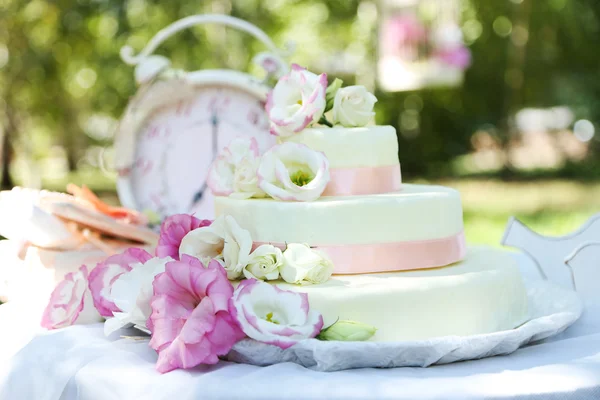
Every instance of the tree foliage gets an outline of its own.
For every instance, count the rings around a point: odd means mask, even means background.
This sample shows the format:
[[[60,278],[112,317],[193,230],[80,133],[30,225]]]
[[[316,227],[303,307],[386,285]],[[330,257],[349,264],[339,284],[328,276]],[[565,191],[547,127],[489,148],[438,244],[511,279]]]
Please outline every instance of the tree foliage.
[[[0,0],[0,114],[3,137],[2,157],[4,168],[10,161],[15,166],[20,158],[32,160],[32,165],[57,152],[65,155],[68,168],[72,170],[90,161],[93,150],[111,144],[112,125],[136,90],[131,69],[119,59],[119,49],[127,43],[139,51],[159,29],[180,18],[197,13],[226,13],[249,21],[264,29],[279,45],[294,39],[298,45],[293,60],[318,70],[340,73],[345,82],[362,81],[372,75],[376,61],[378,17],[376,3],[368,0],[214,0],[210,1],[104,0]],[[505,143],[511,135],[511,117],[519,108],[567,105],[573,109],[577,117],[600,121],[600,58],[596,49],[600,31],[600,3],[594,0],[513,0],[509,1],[463,0],[463,26],[475,60],[460,88],[427,89],[409,93],[378,93],[378,123],[395,125],[399,133],[401,161],[406,174],[448,175],[450,159],[470,151],[473,131],[487,129]],[[247,35],[217,26],[188,29],[167,41],[157,52],[172,58],[175,66],[190,70],[220,67],[246,69],[252,56],[263,46]],[[499,17],[508,20],[512,29],[508,35],[500,35],[494,29]],[[2,183],[10,186],[9,175],[4,172]],[[418,129],[402,126],[416,121]],[[346,60],[355,60],[349,72]]]

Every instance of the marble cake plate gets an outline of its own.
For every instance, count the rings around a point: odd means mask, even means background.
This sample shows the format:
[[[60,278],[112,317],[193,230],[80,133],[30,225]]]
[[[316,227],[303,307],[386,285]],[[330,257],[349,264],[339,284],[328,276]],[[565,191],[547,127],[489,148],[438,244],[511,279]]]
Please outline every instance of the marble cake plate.
[[[531,319],[515,329],[487,334],[462,337],[454,336],[442,337],[419,341],[381,342],[330,342],[313,339],[303,341],[286,350],[270,345],[257,342],[251,339],[246,339],[236,344],[227,356],[227,360],[237,362],[263,366],[286,362],[293,362],[317,371],[335,371],[347,369],[373,367],[382,368],[405,367],[426,367],[436,364],[446,364],[455,362],[509,354],[515,351],[520,347],[559,334],[576,321],[582,314],[583,304],[576,292],[564,289],[546,281],[538,281],[528,285],[528,296]]]

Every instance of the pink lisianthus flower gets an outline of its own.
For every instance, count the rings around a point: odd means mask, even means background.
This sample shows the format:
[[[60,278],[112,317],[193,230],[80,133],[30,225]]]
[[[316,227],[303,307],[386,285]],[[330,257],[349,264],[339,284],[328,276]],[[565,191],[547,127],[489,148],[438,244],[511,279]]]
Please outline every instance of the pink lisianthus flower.
[[[122,274],[131,270],[133,265],[139,263],[144,263],[153,257],[151,254],[144,250],[139,248],[131,248],[126,250],[122,253],[111,256],[102,262],[97,264],[95,268],[89,273],[89,285],[94,305],[102,317],[112,317],[114,312],[122,311],[114,304],[111,294],[112,287],[114,283]]]
[[[153,281],[154,295],[151,301],[152,312],[147,325],[152,331],[150,346],[158,352],[157,369],[161,374],[179,368],[190,368],[202,364],[217,364],[219,356],[227,354],[234,344],[245,336],[229,313],[229,303],[233,293],[233,288],[225,271],[218,261],[213,260],[205,267],[198,259],[184,254],[179,261],[173,261],[166,264],[165,272],[158,275]]]
[[[176,260],[179,260],[179,247],[184,236],[191,231],[203,227],[211,225],[212,221],[210,220],[201,220],[189,214],[175,214],[165,219],[161,225],[159,241],[154,254],[159,258],[170,257]]]
[[[328,85],[326,74],[317,75],[296,64],[292,64],[291,71],[279,79],[273,90],[269,93],[265,107],[271,121],[270,128],[271,134],[283,137],[288,137],[300,132],[307,127],[320,120],[326,107],[326,90]]]
[[[57,285],[51,295],[48,304],[43,313],[42,317],[41,326],[48,329],[57,329],[62,328],[76,324],[83,324],[97,322],[101,319],[99,313],[94,307],[88,287],[88,273],[87,268],[84,264],[78,271],[66,274],[64,280]]]
[[[283,349],[287,349],[302,340],[317,336],[323,327],[323,317],[318,311],[310,309],[307,294],[283,290],[274,285],[253,279],[248,279],[241,282],[235,291],[231,305],[231,313],[237,321],[245,334],[257,341],[277,346]]]

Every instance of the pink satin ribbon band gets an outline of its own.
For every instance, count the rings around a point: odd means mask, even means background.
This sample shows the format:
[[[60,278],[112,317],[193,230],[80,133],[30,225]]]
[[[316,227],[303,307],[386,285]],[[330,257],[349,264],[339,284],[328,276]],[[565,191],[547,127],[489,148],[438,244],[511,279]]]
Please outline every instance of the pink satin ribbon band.
[[[394,243],[320,246],[314,245],[313,247],[327,254],[331,259],[334,265],[334,274],[354,274],[401,271],[406,270],[425,269],[445,266],[463,260],[466,254],[466,241],[463,231],[457,234],[446,238],[431,240],[398,242]],[[272,244],[283,249],[285,245]],[[256,247],[261,243],[255,243]]]
[[[322,196],[336,196],[359,195],[387,193],[400,190],[401,186],[401,174],[400,165],[373,167],[351,168],[334,168],[330,170],[330,174],[331,178]]]

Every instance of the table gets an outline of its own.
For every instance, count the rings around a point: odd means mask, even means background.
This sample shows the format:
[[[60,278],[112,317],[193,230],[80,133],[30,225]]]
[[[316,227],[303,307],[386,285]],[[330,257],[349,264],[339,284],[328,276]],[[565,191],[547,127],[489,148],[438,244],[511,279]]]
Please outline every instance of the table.
[[[283,364],[267,367],[259,367],[223,362],[215,366],[204,366],[186,371],[181,370],[162,375],[154,371],[155,354],[144,342],[120,338],[118,333],[105,339],[101,325],[76,326],[59,331],[39,334],[36,311],[24,304],[13,303],[0,306],[0,399],[70,400],[151,399],[179,400],[208,399],[410,399],[600,399],[600,292],[597,299],[586,296],[586,311],[578,322],[561,335],[519,350],[512,355],[426,368],[364,369],[326,373],[313,371],[294,364]],[[519,257],[520,265],[525,275],[531,278],[535,275],[533,267],[524,257]]]

